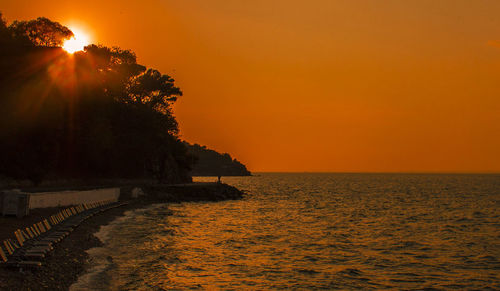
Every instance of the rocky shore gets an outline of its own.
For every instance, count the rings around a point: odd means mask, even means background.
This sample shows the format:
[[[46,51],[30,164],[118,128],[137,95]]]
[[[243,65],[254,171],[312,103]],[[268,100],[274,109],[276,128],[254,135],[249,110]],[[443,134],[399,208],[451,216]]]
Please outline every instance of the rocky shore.
[[[0,267],[0,290],[67,290],[85,270],[89,257],[85,250],[102,245],[100,241],[93,235],[101,226],[107,224],[128,210],[144,207],[152,203],[172,203],[190,201],[217,201],[242,198],[243,194],[240,190],[226,184],[210,183],[189,183],[191,184],[168,185],[142,185],[145,195],[135,199],[130,199],[130,189],[124,189],[121,199],[131,201],[128,205],[106,211],[95,216],[85,221],[80,225],[52,251],[51,255],[43,261],[43,266],[38,270],[20,272],[14,269]],[[15,218],[0,218],[0,237],[6,238],[13,236],[13,231],[32,221],[38,221],[56,212],[57,208],[36,210],[29,217],[20,220]]]
[[[195,201],[218,201],[236,199],[242,198],[242,192],[238,189],[229,185],[221,183],[191,183],[187,184],[167,185],[153,185],[145,187],[145,191],[148,195],[148,197],[154,201],[171,202],[173,203]]]

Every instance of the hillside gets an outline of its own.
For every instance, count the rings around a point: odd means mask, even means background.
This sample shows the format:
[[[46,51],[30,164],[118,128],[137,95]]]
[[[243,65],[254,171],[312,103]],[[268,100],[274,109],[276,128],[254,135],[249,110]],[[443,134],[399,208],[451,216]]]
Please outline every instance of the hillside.
[[[188,153],[198,158],[193,167],[191,174],[195,176],[250,176],[251,174],[243,164],[237,160],[232,158],[228,153],[221,154],[214,150],[209,149],[205,146],[201,146],[197,144],[192,145],[186,142],[185,143],[188,149]]]

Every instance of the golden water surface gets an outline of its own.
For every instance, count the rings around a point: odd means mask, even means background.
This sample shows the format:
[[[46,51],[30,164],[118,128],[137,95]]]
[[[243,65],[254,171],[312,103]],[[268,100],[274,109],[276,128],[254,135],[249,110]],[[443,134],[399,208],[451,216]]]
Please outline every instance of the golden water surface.
[[[247,191],[248,195],[242,200],[211,203],[187,203],[155,206],[130,212],[101,231],[100,235],[105,242],[105,247],[90,251],[95,267],[74,286],[72,290],[123,290],[202,289],[246,290],[301,289],[420,289],[424,288],[455,289],[500,288],[500,175],[416,175],[382,174],[262,174],[254,177],[223,178],[223,181]],[[210,181],[217,178],[197,178]]]

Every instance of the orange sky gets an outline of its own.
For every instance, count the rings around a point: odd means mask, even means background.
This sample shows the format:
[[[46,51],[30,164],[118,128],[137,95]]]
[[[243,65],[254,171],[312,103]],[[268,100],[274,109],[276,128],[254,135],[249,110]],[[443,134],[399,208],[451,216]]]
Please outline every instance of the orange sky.
[[[68,26],[75,25],[90,32],[95,43],[131,49],[137,53],[139,62],[173,76],[185,94],[174,107],[183,138],[233,155],[254,171],[416,172],[500,172],[500,1],[468,0],[345,1],[327,0],[300,1],[296,0],[187,0],[55,1],[0,1],[0,8],[8,22],[44,16]]]

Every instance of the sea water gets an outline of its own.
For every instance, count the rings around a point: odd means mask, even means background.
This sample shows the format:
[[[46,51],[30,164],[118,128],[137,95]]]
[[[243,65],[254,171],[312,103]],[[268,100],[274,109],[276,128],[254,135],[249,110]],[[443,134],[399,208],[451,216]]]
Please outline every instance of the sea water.
[[[500,175],[459,175],[375,174],[289,174],[267,173],[249,177],[223,177],[223,181],[246,191],[245,199],[234,201],[169,204],[158,204],[142,209],[130,211],[107,226],[102,227],[97,235],[105,246],[89,250],[92,266],[70,290],[147,290],[222,289],[226,290],[325,289],[433,289],[500,289]],[[200,181],[216,181],[213,177],[194,179]]]

